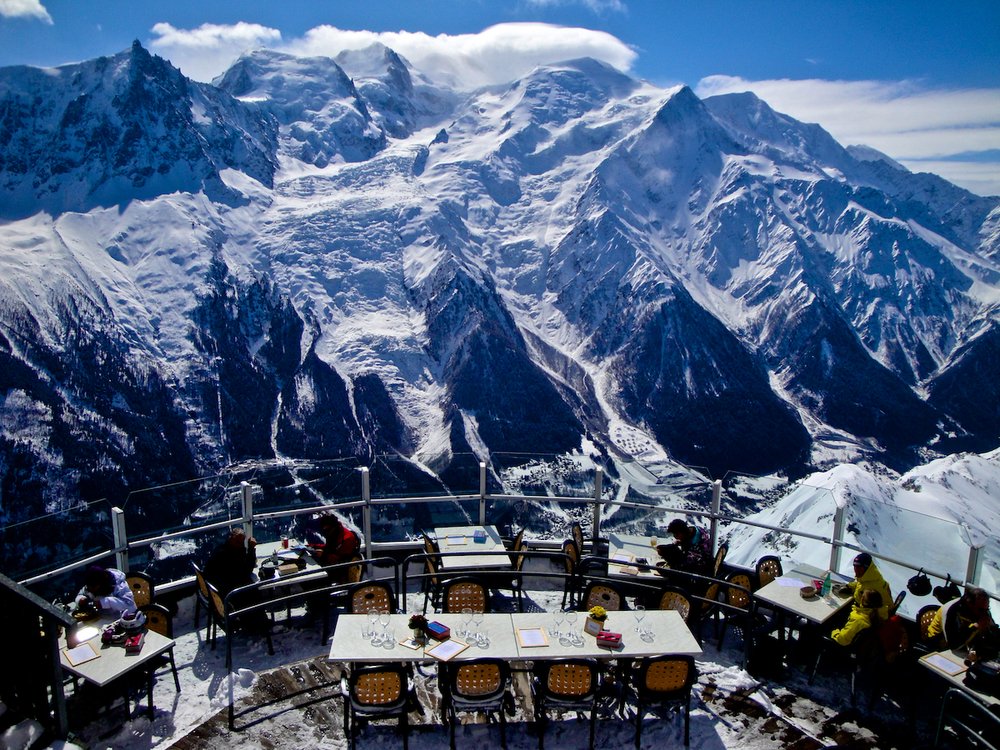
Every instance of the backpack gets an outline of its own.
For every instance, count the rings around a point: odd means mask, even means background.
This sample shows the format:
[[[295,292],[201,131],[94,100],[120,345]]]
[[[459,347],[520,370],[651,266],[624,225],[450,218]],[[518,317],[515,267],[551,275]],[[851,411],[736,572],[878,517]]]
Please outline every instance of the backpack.
[[[878,636],[885,662],[891,664],[897,661],[901,655],[905,654],[910,649],[909,634],[902,618],[897,615],[893,615],[878,627]]]

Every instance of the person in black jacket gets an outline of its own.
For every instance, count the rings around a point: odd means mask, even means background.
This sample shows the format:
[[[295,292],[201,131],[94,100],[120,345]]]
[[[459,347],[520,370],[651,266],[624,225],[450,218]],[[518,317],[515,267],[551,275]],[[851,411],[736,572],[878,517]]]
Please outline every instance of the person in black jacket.
[[[253,583],[256,579],[254,572],[256,564],[256,542],[253,538],[247,539],[242,529],[233,529],[226,540],[216,548],[204,567],[204,576],[224,597],[234,589]]]

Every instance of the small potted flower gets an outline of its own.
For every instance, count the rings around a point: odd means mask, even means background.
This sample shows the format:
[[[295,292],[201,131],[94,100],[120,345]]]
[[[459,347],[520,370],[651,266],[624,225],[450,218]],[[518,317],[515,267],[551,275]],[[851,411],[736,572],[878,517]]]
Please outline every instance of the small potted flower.
[[[584,628],[588,634],[595,635],[604,629],[608,614],[606,608],[596,605],[589,610],[586,622]]]
[[[409,619],[408,625],[411,630],[413,640],[418,643],[424,643],[426,640],[426,628],[428,624],[426,617],[422,614],[413,614]]]

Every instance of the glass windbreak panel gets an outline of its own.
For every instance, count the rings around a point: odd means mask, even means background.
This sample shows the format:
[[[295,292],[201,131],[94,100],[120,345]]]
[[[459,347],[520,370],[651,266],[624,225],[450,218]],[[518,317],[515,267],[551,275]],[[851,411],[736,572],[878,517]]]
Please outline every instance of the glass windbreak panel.
[[[992,605],[992,609],[995,621],[1000,622],[1000,604],[997,600],[1000,596],[1000,535],[993,534],[989,536],[977,536],[974,541],[978,544],[983,543],[980,553],[981,569],[979,580],[979,585],[991,593],[994,598]]]
[[[126,526],[129,539],[148,538],[163,533],[229,520],[238,520],[242,518],[242,491],[240,482],[251,473],[233,472],[134,491],[129,494],[121,507],[125,511]]]
[[[878,558],[877,563],[894,596],[905,590],[908,581],[921,566],[926,570],[934,587],[944,584],[938,575],[960,581],[964,580],[968,566],[970,545],[966,528],[954,521],[903,508],[897,504],[868,499],[855,501],[848,509],[845,540],[880,555],[898,560],[906,566]],[[918,597],[908,593],[900,607],[901,614],[913,617],[923,605],[937,603],[933,595]],[[843,573],[853,575],[852,562],[855,555],[847,550],[843,558]]]
[[[254,495],[254,513],[289,511],[361,499],[362,490],[360,463],[357,459],[351,459],[312,462],[298,461],[287,461],[280,464],[262,467],[255,473],[250,481],[256,489]]]
[[[424,465],[399,456],[376,456],[370,468],[370,489],[372,498],[417,497],[435,497],[479,493],[479,458],[467,453],[453,455]]]
[[[831,548],[829,542],[812,537],[832,537],[837,504],[834,494],[827,488],[798,484],[786,487],[784,492],[772,498],[762,510],[754,503],[752,512],[743,513],[731,497],[725,505],[725,513],[739,520],[720,523],[719,540],[728,543],[727,563],[753,569],[758,559],[765,555],[777,555],[781,560],[783,569],[788,571],[800,564],[822,570],[828,569],[831,557]],[[850,557],[845,564],[850,568]]]
[[[673,518],[683,518],[697,525],[707,527],[709,522],[700,515],[711,510],[711,485],[703,476],[676,464],[631,461],[614,463],[606,472],[604,493],[609,502],[602,508],[601,531],[602,536],[613,534],[657,538],[657,544],[670,542],[665,527]]]
[[[11,579],[21,581],[73,563],[104,551],[111,551],[114,547],[111,510],[112,504],[105,499],[86,503],[80,503],[68,508],[54,511],[44,516],[6,522],[0,529],[0,569]]]
[[[407,502],[392,500],[380,500],[372,504],[372,534],[374,542],[394,542],[420,539],[424,531],[433,537],[434,528],[475,525],[479,522],[479,499],[461,501],[449,498],[430,498],[419,502]]]
[[[487,487],[489,494],[496,494],[550,497],[592,498],[594,494],[595,463],[591,457],[583,454],[558,454],[492,453]]]

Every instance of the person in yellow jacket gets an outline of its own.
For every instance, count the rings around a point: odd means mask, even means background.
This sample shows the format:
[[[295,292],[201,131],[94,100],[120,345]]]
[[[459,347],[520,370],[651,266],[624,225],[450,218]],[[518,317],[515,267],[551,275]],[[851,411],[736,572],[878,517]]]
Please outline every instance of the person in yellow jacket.
[[[857,609],[862,607],[861,596],[864,590],[869,589],[879,593],[881,600],[881,604],[878,608],[877,615],[883,621],[888,619],[890,605],[893,600],[890,588],[869,553],[859,553],[853,560],[855,579],[844,585],[852,594],[854,599],[853,608]]]
[[[881,594],[872,589],[864,589],[860,595],[861,605],[852,607],[852,610],[844,627],[831,631],[831,638],[841,646],[850,646],[861,632],[875,625],[878,621],[878,611],[883,605]]]

